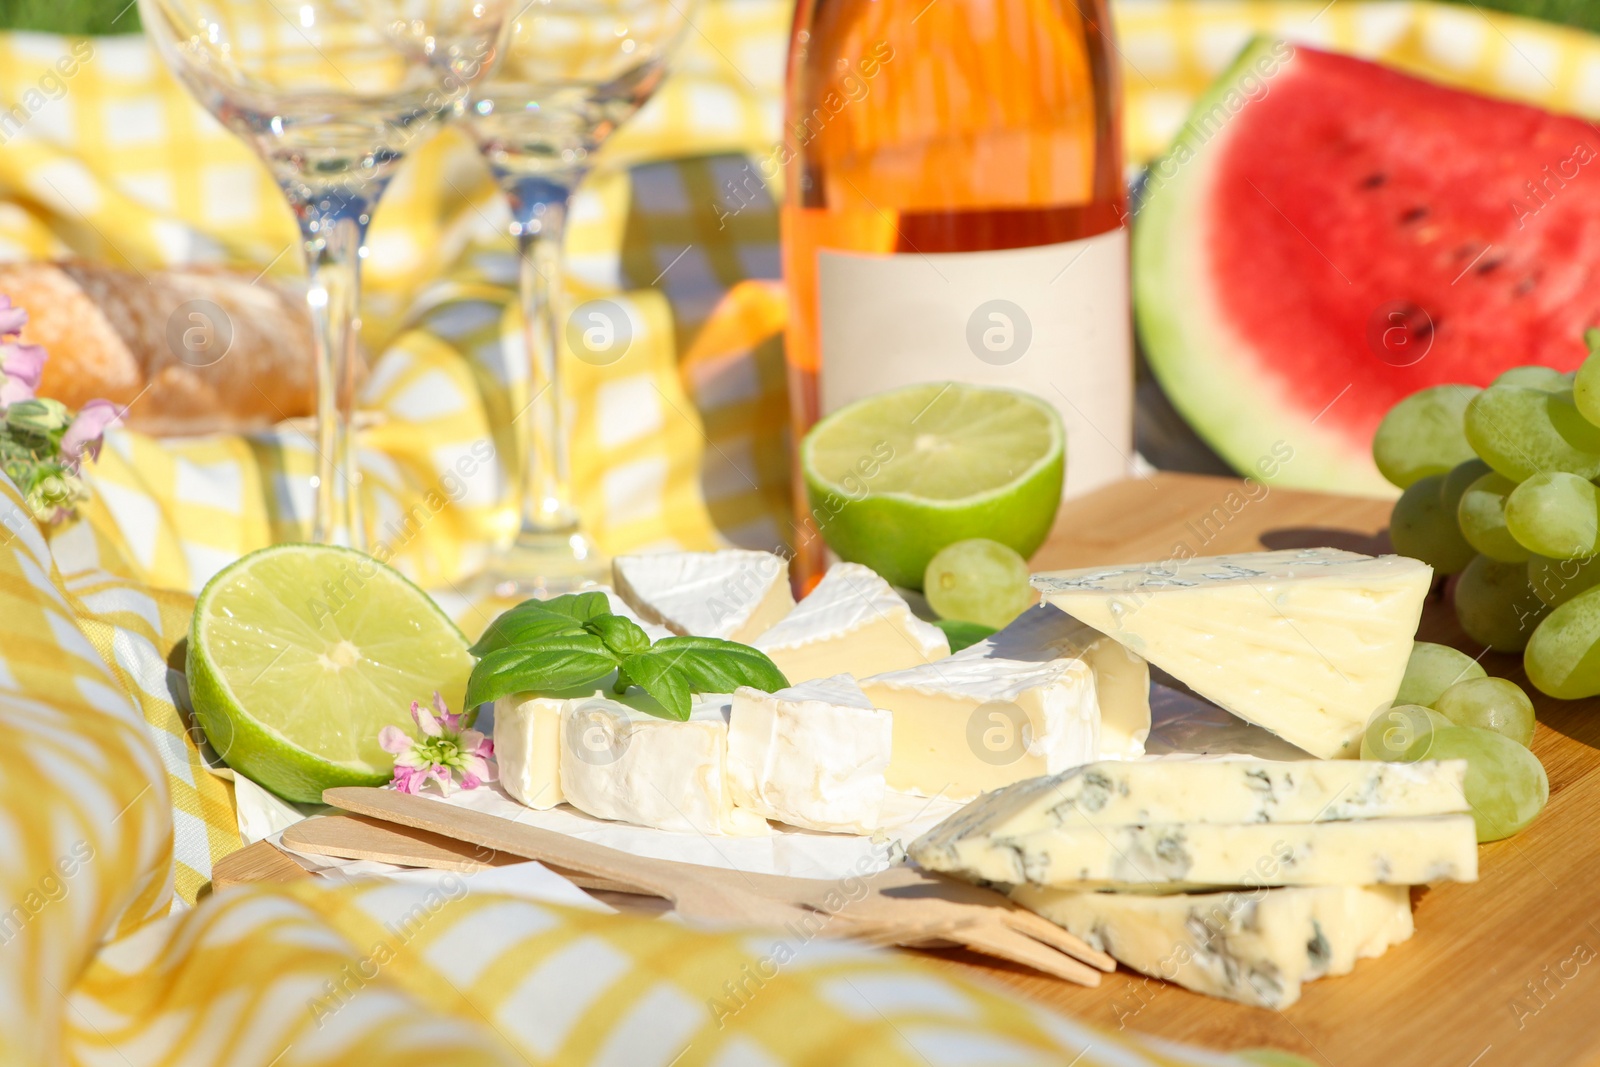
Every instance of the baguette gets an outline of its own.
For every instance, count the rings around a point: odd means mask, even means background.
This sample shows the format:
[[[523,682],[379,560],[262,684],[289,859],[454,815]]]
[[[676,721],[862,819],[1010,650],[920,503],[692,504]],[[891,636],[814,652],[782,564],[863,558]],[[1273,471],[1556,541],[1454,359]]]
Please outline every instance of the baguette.
[[[270,281],[218,268],[183,268],[139,274],[85,261],[0,265],[0,291],[29,313],[21,341],[42,345],[49,355],[38,392],[76,409],[97,396],[129,407],[123,419],[129,427],[153,434],[178,435],[254,430],[315,412],[314,346],[310,318],[303,297]]]

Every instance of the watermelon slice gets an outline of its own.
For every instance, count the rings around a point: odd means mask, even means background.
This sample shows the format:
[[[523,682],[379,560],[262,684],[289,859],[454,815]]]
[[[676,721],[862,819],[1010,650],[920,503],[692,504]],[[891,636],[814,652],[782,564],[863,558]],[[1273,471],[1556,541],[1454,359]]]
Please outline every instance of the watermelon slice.
[[[1437,85],[1358,59],[1265,40],[1252,43],[1198,105],[1169,154],[1151,167],[1134,234],[1134,293],[1139,334],[1152,369],[1174,404],[1203,438],[1240,472],[1293,486],[1393,495],[1370,458],[1373,432],[1389,407],[1422,387],[1453,382],[1484,385],[1509,366],[1537,363],[1568,371],[1583,361],[1582,330],[1600,323],[1600,132],[1586,122]]]

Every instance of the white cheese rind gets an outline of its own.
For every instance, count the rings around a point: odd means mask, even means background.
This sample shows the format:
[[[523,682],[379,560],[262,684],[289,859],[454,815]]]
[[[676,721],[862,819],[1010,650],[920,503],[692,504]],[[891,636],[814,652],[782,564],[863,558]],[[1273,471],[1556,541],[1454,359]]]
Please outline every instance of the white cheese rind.
[[[1100,715],[1100,737],[1097,747],[1097,756],[1110,759],[1133,759],[1143,755],[1151,726],[1149,663],[1118,641],[1048,605],[1040,605],[1030,610],[1041,618],[1041,624],[1061,629],[1057,640],[1063,649],[1070,649],[1087,663],[1094,675]]]
[[[1277,888],[1235,892],[1161,895],[1108,893],[1022,887],[1011,890],[1013,899],[1136,970],[1205,994],[1280,1011],[1298,1001],[1304,981],[1349,973],[1358,959],[1380,956],[1389,946],[1409,939],[1414,929],[1407,886]]]
[[[1420,817],[1470,811],[1464,794],[1465,760],[1398,762],[1327,760],[1278,761],[1229,756],[1098,762],[1003,787],[974,802],[961,814],[972,831],[1007,838],[1065,825],[1113,826],[1160,823],[1304,823],[1387,817]]]
[[[1069,887],[1092,887],[1412,885],[1443,881],[1476,881],[1478,855],[1473,817],[1461,814],[1306,824],[1263,823],[1239,825],[1193,823],[1103,827],[1091,825],[1055,826],[1011,836],[988,833],[985,819],[969,820],[970,806],[913,843],[908,851],[920,866],[983,882]]]
[[[891,713],[872,707],[853,678],[843,675],[769,693],[742,686],[734,692],[728,735],[728,776],[735,802],[770,819],[812,830],[868,834],[877,829],[886,791],[885,772],[891,755]]]
[[[1129,656],[1091,628],[1046,605],[1025,612],[999,633],[933,664],[864,678],[861,686],[873,704],[894,712],[894,753],[888,775],[890,789],[962,799],[1023,779],[1056,772],[1106,756],[1137,756],[1149,729],[1148,676],[1142,660]],[[1099,686],[1103,677],[1115,702],[1108,707]]]
[[[696,696],[688,721],[670,720],[640,709],[659,705],[639,692],[619,698],[601,696],[568,702],[562,713],[561,786],[566,802],[594,817],[678,832],[755,835],[771,832],[763,818],[734,805],[726,774],[728,696]]]
[[[679,635],[707,636],[748,643],[786,615],[795,606],[788,582],[788,562],[770,552],[739,550],[720,550],[709,552],[671,552],[617,557],[612,564],[616,593],[642,617]]]
[[[565,802],[559,775],[560,752],[563,744],[561,717],[563,711],[572,701],[602,696],[602,692],[592,687],[549,693],[522,693],[498,698],[494,704],[494,747],[499,779],[503,787],[512,798],[531,808],[546,810]]]
[[[1403,556],[1372,557],[1331,549],[1307,549],[1245,554],[1039,574],[1032,579],[1045,601],[1120,641],[1209,700],[1322,758],[1357,757],[1362,730],[1373,714],[1392,703],[1404,672],[1433,572],[1426,564]]]
[[[838,563],[831,566],[817,586],[782,619],[751,643],[771,658],[792,684],[844,674],[860,677],[909,668],[947,657],[951,651],[944,631],[916,617],[903,598],[882,577],[859,563]]]

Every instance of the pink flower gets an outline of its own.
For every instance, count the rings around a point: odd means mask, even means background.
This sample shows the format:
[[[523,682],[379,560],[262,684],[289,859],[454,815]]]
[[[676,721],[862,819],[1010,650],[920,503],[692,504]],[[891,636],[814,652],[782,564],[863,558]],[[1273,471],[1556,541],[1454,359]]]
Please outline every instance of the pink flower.
[[[13,404],[35,398],[34,388],[24,380],[0,374],[0,409],[8,408]]]
[[[467,730],[460,736],[464,750],[460,758],[463,771],[463,789],[473,789],[483,783],[496,781],[498,776],[494,755],[493,741],[477,730]]]
[[[452,787],[451,777],[448,771],[438,766],[419,768],[402,767],[396,766],[392,786],[398,791],[413,794],[419,793],[429,780],[437,781],[443,794],[448,795]]]
[[[435,691],[433,701],[434,714],[430,715],[426,710],[418,708],[416,704],[413,705],[413,717],[417,716],[419,712],[431,719],[436,716],[441,729],[460,733],[462,715],[450,712],[440,693]],[[423,727],[425,731],[431,732],[427,726],[419,722]]]
[[[0,370],[8,377],[23,381],[32,389],[37,389],[47,357],[45,350],[40,345],[7,342],[0,345]]]
[[[401,792],[418,793],[430,780],[437,783],[442,794],[447,795],[455,788],[455,774],[461,775],[461,788],[474,789],[485,783],[497,780],[497,769],[493,761],[493,742],[479,731],[461,728],[462,715],[450,713],[440,694],[435,692],[432,712],[417,702],[411,704],[411,714],[423,737],[413,738],[397,727],[388,725],[379,732],[379,746],[395,756],[392,786]]]
[[[19,333],[28,320],[27,311],[13,306],[8,296],[0,294],[0,337],[15,335]]]
[[[60,442],[60,454],[64,462],[76,468],[80,464],[82,455],[87,452],[94,461],[99,459],[105,431],[120,424],[120,411],[116,404],[104,399],[96,399],[87,402],[67,429]]]

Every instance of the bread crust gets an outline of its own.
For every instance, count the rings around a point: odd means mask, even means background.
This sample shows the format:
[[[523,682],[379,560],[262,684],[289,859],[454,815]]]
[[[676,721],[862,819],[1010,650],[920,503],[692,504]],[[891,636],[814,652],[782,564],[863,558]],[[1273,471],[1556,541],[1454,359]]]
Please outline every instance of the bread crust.
[[[310,317],[302,297],[271,281],[219,268],[184,268],[139,274],[85,261],[0,265],[0,291],[30,314],[21,340],[43,346],[49,355],[38,392],[76,408],[98,396],[128,406],[124,423],[137,430],[166,435],[248,431],[315,412],[314,348]]]

